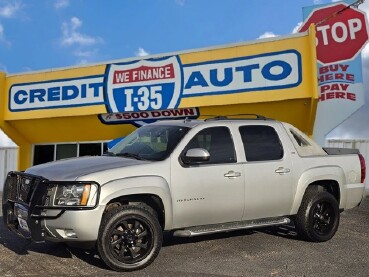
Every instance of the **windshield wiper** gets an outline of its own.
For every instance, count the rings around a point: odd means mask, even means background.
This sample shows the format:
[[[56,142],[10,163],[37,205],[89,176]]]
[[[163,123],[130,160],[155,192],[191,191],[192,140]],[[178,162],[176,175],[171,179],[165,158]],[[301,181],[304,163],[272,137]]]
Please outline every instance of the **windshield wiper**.
[[[116,154],[112,152],[108,151],[107,151],[103,153],[103,155],[108,156],[116,156]]]
[[[126,152],[122,153],[118,153],[114,155],[119,156],[130,158],[133,158],[139,160],[143,160],[140,156],[139,154],[130,153]]]

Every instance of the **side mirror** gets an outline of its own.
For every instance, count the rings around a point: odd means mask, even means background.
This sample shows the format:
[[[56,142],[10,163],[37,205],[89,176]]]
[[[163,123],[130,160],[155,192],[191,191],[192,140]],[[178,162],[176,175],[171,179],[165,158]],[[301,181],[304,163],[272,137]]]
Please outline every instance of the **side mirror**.
[[[200,164],[209,160],[210,159],[210,155],[208,151],[206,149],[200,148],[192,148],[194,149],[189,149],[182,157],[182,161],[186,164]]]

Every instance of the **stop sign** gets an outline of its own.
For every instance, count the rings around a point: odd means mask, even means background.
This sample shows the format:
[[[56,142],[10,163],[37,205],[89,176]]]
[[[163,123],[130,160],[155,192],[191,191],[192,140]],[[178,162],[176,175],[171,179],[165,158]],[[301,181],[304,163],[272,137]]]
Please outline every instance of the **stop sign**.
[[[341,3],[314,10],[303,24],[299,31],[300,32],[306,31],[312,23],[316,24],[322,22],[316,26],[317,60],[323,64],[327,64],[354,59],[365,45],[368,39],[368,30],[367,21],[365,13],[357,9],[348,8],[341,13],[331,16],[348,6],[343,3]],[[323,22],[320,21],[327,18],[329,18]]]

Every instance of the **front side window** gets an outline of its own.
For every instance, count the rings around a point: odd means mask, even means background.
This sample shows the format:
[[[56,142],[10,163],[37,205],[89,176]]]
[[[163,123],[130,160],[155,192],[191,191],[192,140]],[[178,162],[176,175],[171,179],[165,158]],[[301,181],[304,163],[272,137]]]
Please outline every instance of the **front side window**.
[[[236,162],[236,158],[234,146],[232,138],[229,129],[226,127],[210,127],[202,130],[194,136],[185,148],[184,153],[186,153],[188,149],[198,148],[202,148],[207,150],[210,155],[210,159],[203,163],[207,164],[228,163],[232,163]]]
[[[188,127],[176,126],[154,125],[147,125],[136,130],[114,146],[110,150],[109,154],[126,157],[131,157],[146,160],[163,160],[168,157],[189,129]]]
[[[249,126],[241,126],[239,129],[242,139],[247,162],[248,161],[257,161],[280,160],[283,156],[283,148],[278,135],[274,128],[270,126],[256,125]]]

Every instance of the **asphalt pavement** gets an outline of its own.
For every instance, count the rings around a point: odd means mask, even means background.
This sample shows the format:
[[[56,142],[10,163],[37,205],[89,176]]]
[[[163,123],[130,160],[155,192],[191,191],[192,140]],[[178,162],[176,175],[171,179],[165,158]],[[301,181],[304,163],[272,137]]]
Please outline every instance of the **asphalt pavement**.
[[[1,213],[0,218],[0,276],[178,276],[336,276],[369,276],[369,196],[360,207],[344,212],[341,216],[340,228],[334,238],[324,243],[314,243],[298,240],[293,226],[287,226],[245,231],[239,231],[193,238],[174,238],[169,233],[165,235],[163,247],[157,259],[150,266],[143,270],[130,273],[118,273],[108,269],[95,253],[73,248],[69,248],[62,244],[53,243],[31,244],[19,238],[4,227]]]

